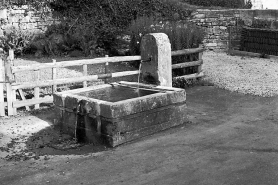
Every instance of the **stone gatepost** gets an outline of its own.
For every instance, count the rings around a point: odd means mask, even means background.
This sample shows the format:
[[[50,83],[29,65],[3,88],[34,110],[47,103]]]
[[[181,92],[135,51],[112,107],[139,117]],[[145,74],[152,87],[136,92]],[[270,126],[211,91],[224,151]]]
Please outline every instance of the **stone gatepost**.
[[[169,39],[167,35],[163,33],[151,33],[153,34],[148,34],[143,37],[141,43],[141,55],[142,59],[141,70],[141,75],[140,80],[142,83],[153,84],[157,85],[164,86],[172,87],[172,70],[171,49],[171,45]]]

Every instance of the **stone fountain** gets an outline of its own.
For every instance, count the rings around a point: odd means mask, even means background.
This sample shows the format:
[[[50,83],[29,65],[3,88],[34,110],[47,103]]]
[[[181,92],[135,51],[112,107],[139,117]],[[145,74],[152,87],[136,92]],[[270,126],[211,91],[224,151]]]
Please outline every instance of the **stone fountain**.
[[[54,94],[54,103],[59,124],[64,132],[76,137],[78,141],[95,143],[104,142],[113,147],[129,141],[149,135],[187,122],[186,99],[186,94],[184,89],[172,88],[171,47],[167,35],[160,33],[154,34],[149,34],[144,36],[141,43],[142,61],[141,72],[140,83],[132,82],[121,82],[90,87],[67,91]]]

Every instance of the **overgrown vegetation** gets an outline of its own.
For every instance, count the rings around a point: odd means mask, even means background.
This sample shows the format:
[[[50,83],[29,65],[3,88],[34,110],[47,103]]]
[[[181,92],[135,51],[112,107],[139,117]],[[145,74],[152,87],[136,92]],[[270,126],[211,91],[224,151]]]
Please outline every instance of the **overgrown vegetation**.
[[[262,19],[255,19],[257,18],[253,19],[252,24],[251,26],[250,24],[250,27],[255,28],[270,29],[278,29],[278,21],[274,20]]]
[[[181,0],[93,0],[56,0],[52,1],[45,0],[41,1],[27,1],[27,2],[31,9],[35,9],[42,12],[50,7],[54,11],[54,15],[60,20],[60,24],[50,25],[45,34],[38,37],[31,44],[29,51],[36,50],[36,56],[40,56],[44,54],[53,55],[59,55],[68,54],[73,51],[77,51],[83,55],[90,55],[92,56],[108,54],[113,55],[126,55],[126,52],[122,53],[114,49],[122,46],[120,45],[128,45],[128,40],[122,42],[124,37],[128,34],[127,29],[133,21],[140,17],[154,17],[155,19],[166,20],[184,20],[191,14],[192,10]],[[21,35],[15,36],[16,33],[12,35],[16,37],[21,37]],[[10,45],[5,47],[10,47]]]
[[[65,18],[62,23],[63,25],[67,25],[67,29],[63,32],[74,37],[70,39],[76,41],[80,48],[91,48],[97,50],[100,48],[112,53],[116,44],[117,46],[118,37],[126,34],[126,30],[132,21],[142,16],[153,17],[163,19],[178,20],[186,19],[192,11],[184,4],[180,2],[180,0],[110,0],[93,0],[95,1],[87,0],[56,0],[50,4],[55,11],[55,15]],[[85,42],[86,42],[84,46],[79,46]]]
[[[6,29],[4,33],[4,36],[0,37],[0,48],[1,48],[6,52],[8,52],[9,49],[13,49],[15,53],[15,55],[22,55],[25,51],[29,49],[31,42],[34,38],[34,34],[31,32],[27,30],[16,29],[16,28],[11,26]]]
[[[131,54],[137,55],[140,54],[140,43],[143,35],[150,33],[156,33],[161,32],[167,34],[171,43],[172,50],[177,50],[189,48],[195,48],[199,46],[202,42],[204,37],[204,30],[192,23],[186,21],[156,20],[151,17],[141,17],[133,21],[129,29],[131,37],[131,41],[130,46],[131,50]]]
[[[133,21],[129,29],[131,37],[130,50],[132,55],[140,55],[140,43],[143,35],[150,33],[156,33],[161,32],[167,34],[169,38],[171,45],[171,50],[177,50],[189,48],[197,48],[202,42],[204,38],[204,30],[192,23],[185,21],[171,21],[163,20],[165,21],[157,20],[153,19],[155,18],[147,17],[141,17]],[[188,56],[181,56],[173,57],[173,64],[186,61],[191,61],[193,57],[197,58],[192,55]],[[140,64],[136,63],[133,65],[137,66]],[[180,70],[175,70],[178,71]]]

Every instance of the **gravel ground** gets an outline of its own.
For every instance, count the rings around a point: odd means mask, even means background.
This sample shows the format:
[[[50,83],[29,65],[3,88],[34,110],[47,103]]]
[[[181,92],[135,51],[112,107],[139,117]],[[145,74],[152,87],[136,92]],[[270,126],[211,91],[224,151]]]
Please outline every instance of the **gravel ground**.
[[[205,52],[203,56],[204,62],[203,66],[203,70],[206,76],[204,79],[219,87],[225,89],[235,92],[246,94],[256,95],[266,97],[274,96],[278,95],[278,61],[274,59],[254,58],[249,57],[231,56],[223,52],[219,53],[215,52]]]

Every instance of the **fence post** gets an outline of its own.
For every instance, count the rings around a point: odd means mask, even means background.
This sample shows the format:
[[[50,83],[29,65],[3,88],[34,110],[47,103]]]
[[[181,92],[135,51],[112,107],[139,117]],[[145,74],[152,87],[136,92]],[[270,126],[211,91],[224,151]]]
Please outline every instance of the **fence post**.
[[[15,50],[11,49],[9,51],[9,56],[11,61],[15,60],[14,59],[14,51]]]
[[[54,67],[52,69],[52,80],[55,80],[57,77],[57,69],[58,68]],[[57,90],[57,85],[53,85],[52,88],[52,94],[54,94]],[[55,63],[56,65],[56,60],[55,59],[52,60],[54,65]]]
[[[10,80],[10,85],[9,87],[11,91],[11,98],[12,102],[11,106],[12,106],[11,108],[13,112],[13,115],[16,115],[17,113],[17,108],[13,108],[13,102],[17,101],[16,100],[16,90],[12,90],[11,82],[12,83]],[[11,49],[9,51],[10,67],[14,66],[14,57],[15,59],[14,51],[15,50]],[[15,77],[13,73],[12,72],[11,68],[10,68],[13,78],[14,82],[15,81]]]
[[[84,64],[83,67],[83,76],[87,76],[88,74],[88,68],[87,64]],[[87,81],[83,81],[83,87],[87,87]]]
[[[105,65],[105,74],[109,73],[108,72],[108,68],[109,62],[106,62]],[[106,77],[105,79],[105,84],[109,83],[108,82],[108,79]],[[106,55],[104,56],[108,58],[110,56]]]
[[[19,94],[22,100],[26,100],[26,99],[22,90],[23,89],[18,89]],[[30,110],[29,106],[25,106],[26,110],[29,111],[30,111]]]
[[[4,83],[5,79],[4,76],[5,72],[4,67],[4,63],[1,57],[0,59],[0,117],[3,116],[5,116],[5,111],[4,96]]]
[[[40,92],[40,88],[39,87],[35,87],[34,90],[34,99],[39,99]],[[40,75],[40,71],[38,70],[36,71],[35,72],[35,80],[38,84],[39,83]],[[35,104],[35,108],[34,106],[35,109],[39,109],[39,104]]]
[[[202,71],[202,65],[201,63],[198,67],[198,69],[197,73],[200,74]],[[199,54],[197,55],[199,55],[198,59],[199,61],[202,60],[203,52],[199,52]],[[200,47],[202,47],[201,43],[199,46]]]
[[[231,28],[232,27],[228,26],[228,50],[229,52],[232,48],[232,43],[231,45],[232,39],[231,33],[232,34]]]
[[[7,60],[5,60],[5,74],[6,88],[7,100],[8,112],[8,116],[15,115],[17,110],[13,108],[13,102],[16,101],[16,95],[15,90],[12,90],[12,87],[11,83],[15,81],[15,79],[11,69],[12,65],[13,65],[13,61],[11,59],[9,55],[7,58]],[[11,56],[13,57],[12,54]]]

